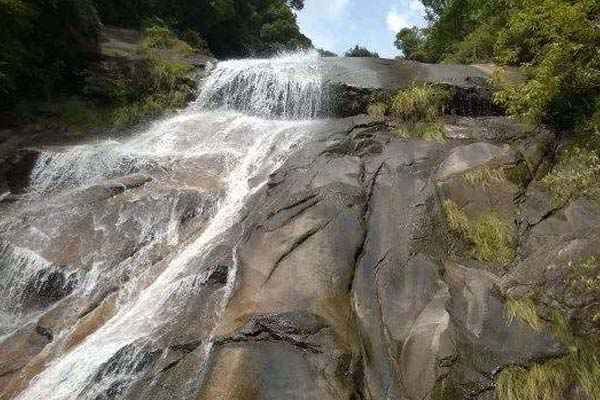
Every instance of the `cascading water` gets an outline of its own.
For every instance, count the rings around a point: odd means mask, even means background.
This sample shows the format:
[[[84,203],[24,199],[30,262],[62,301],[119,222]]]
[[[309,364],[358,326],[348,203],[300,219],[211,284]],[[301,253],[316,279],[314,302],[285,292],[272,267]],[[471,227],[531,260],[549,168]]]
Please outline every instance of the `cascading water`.
[[[289,55],[270,60],[245,60],[233,61],[222,64],[210,77],[205,84],[205,89],[199,99],[199,104],[204,107],[223,107],[267,117],[282,116],[288,119],[300,119],[313,118],[324,112],[324,108],[326,104],[324,85],[320,71],[320,58],[316,52]]]
[[[210,253],[237,222],[245,202],[285,160],[291,148],[310,138],[324,122],[312,119],[323,109],[324,104],[318,57],[312,52],[266,60],[242,60],[221,63],[207,80],[197,102],[177,116],[156,123],[148,130],[120,143],[115,141],[79,146],[57,152],[43,153],[33,171],[31,179],[33,192],[59,192],[136,172],[168,174],[172,166],[205,157],[218,157],[220,161],[214,171],[224,186],[224,194],[211,220],[193,240],[181,244],[160,274],[147,285],[142,282],[151,278],[143,272],[129,283],[118,303],[118,311],[111,319],[79,345],[55,360],[18,396],[19,400],[94,400],[118,382],[125,391],[129,381],[122,376],[140,369],[142,353],[139,349],[155,340],[157,336],[202,288],[210,270],[190,274]],[[226,303],[235,284],[236,266],[229,270],[226,283],[221,294],[221,309]],[[96,279],[101,279],[101,261],[95,271],[80,279],[87,283],[76,290],[92,291]],[[104,374],[101,370],[109,361],[119,359],[119,366],[112,369],[123,373]],[[207,339],[203,345],[206,353],[210,353],[211,341]]]

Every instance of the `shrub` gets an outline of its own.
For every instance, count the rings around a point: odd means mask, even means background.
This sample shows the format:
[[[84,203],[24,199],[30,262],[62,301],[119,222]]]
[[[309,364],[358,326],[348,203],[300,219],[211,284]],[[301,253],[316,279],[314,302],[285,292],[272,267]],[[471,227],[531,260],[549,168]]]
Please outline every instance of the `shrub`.
[[[596,17],[599,10],[597,2],[590,0],[573,1],[563,0],[523,0],[522,4],[508,19],[506,25],[498,37],[497,46],[498,62],[521,65],[528,77],[527,81],[508,85],[498,93],[497,101],[508,109],[510,113],[534,122],[545,120],[562,127],[570,127],[576,124],[582,115],[589,115],[594,101],[600,95],[600,59],[597,52],[597,44],[600,38]]]
[[[421,84],[399,91],[391,100],[390,110],[393,116],[404,121],[436,121],[443,113],[448,102],[450,95],[448,90],[429,84]]]
[[[212,56],[212,53],[208,45],[208,42],[203,38],[201,36],[198,32],[189,29],[183,34],[182,40],[192,47],[192,48],[196,50],[201,54],[209,56]]]
[[[379,58],[379,54],[378,53],[369,51],[367,48],[356,45],[355,47],[345,52],[344,56],[347,57],[360,57]]]
[[[477,63],[489,63],[494,61],[495,55],[495,46],[498,34],[498,26],[490,20],[490,23],[483,24],[478,27],[472,32],[467,35],[463,41],[457,44],[453,53],[444,59],[444,63],[476,64]]]
[[[562,154],[558,163],[548,175],[543,178],[542,182],[553,194],[553,200],[555,207],[561,207],[578,196],[585,195],[597,200],[600,199],[600,157],[598,153],[588,148],[584,148],[577,145],[573,145],[565,150]]]

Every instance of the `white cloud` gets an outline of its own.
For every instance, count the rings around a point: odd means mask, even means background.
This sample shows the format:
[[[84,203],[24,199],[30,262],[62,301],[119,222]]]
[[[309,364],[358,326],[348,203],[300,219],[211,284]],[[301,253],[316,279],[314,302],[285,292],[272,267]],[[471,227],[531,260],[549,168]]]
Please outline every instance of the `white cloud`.
[[[409,26],[409,23],[406,17],[402,14],[398,13],[396,9],[391,9],[393,10],[388,11],[386,18],[386,23],[389,30],[394,33],[398,33],[402,28]]]
[[[424,15],[425,13],[425,8],[423,4],[420,0],[409,0],[408,5],[411,10],[419,14],[420,15]]]

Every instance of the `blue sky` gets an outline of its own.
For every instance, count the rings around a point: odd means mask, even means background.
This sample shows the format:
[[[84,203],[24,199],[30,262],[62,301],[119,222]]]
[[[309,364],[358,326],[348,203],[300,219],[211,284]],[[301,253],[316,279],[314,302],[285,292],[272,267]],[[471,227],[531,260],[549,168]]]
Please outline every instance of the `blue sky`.
[[[348,49],[357,44],[378,52],[383,57],[392,58],[400,53],[394,46],[395,33],[404,27],[416,25],[421,26],[425,24],[423,6],[419,0],[305,0],[305,8],[298,13],[298,22],[303,33],[311,39],[316,47],[323,48],[342,55]]]

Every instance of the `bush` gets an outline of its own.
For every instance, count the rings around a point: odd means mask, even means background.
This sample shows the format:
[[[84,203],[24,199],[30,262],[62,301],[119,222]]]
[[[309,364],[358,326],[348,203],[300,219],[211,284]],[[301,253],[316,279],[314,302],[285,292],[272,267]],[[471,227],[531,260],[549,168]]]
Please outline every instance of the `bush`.
[[[448,90],[429,84],[419,84],[400,91],[391,99],[390,111],[393,116],[404,121],[436,121],[443,113],[449,100],[450,94]]]
[[[572,145],[563,152],[558,163],[547,176],[542,179],[542,183],[553,193],[553,201],[555,207],[561,207],[577,197],[582,196],[587,196],[596,200],[600,200],[600,157],[598,153],[588,148],[584,148],[579,145]]]
[[[600,95],[600,58],[597,51],[600,35],[595,18],[600,10],[598,3],[591,0],[584,0],[575,2],[564,0],[524,0],[522,7],[509,18],[505,28],[499,36],[497,44],[499,62],[522,65],[525,72],[529,77],[528,81],[507,86],[498,96],[497,100],[513,114],[534,122],[547,121],[560,127],[571,127],[578,123],[584,115],[589,115],[595,99]]]
[[[357,45],[353,48],[348,50],[344,55],[346,57],[362,57],[375,58],[379,58],[379,54],[375,52],[370,51],[366,48]]]
[[[208,45],[208,42],[203,38],[201,36],[198,32],[189,29],[188,28],[181,39],[185,42],[198,52],[203,55],[212,56],[212,53]]]
[[[495,100],[511,114],[534,124],[544,122],[562,129],[569,129],[582,125],[594,112],[594,107],[600,99],[600,57],[598,53],[600,2],[593,0],[458,0],[450,1],[422,0],[430,15],[430,25],[423,29],[407,28],[398,33],[396,45],[403,50],[407,58],[420,61],[435,62],[486,63],[494,61],[498,64],[520,66],[528,80],[521,82],[504,82]]]

